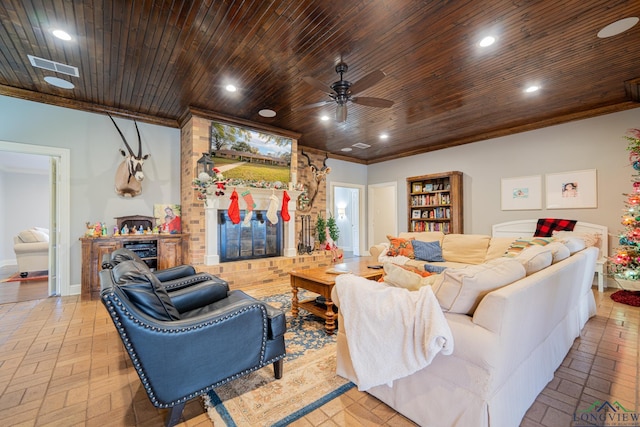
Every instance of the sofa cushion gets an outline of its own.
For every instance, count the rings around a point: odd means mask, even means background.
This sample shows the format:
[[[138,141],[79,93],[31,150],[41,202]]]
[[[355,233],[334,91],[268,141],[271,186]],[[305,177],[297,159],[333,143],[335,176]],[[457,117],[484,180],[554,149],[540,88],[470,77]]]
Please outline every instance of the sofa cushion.
[[[429,242],[414,240],[412,244],[414,251],[415,259],[430,262],[444,262],[445,260],[442,255],[442,249],[439,241],[433,241]]]
[[[480,264],[484,262],[491,238],[487,235],[461,234],[448,234],[443,237],[442,248],[443,257],[447,261],[458,262],[468,264]]]
[[[438,274],[442,272],[449,267],[442,265],[424,264],[423,268],[424,268],[425,271]]]
[[[389,241],[389,247],[387,251],[387,256],[397,256],[401,255],[410,258],[414,258],[414,252],[413,248],[412,243],[413,238],[407,239],[388,235],[387,237]]]
[[[544,246],[555,240],[552,238],[532,237],[534,238],[520,238],[513,241],[507,250],[504,256],[511,257],[517,257],[525,249],[531,246]]]
[[[502,256],[506,253],[508,249],[515,239],[514,237],[492,237],[490,241],[485,260],[486,261],[497,258]]]
[[[161,283],[149,269],[142,263],[134,261],[125,261],[115,266],[111,271],[115,282],[118,287],[140,311],[153,318],[165,321],[176,320],[180,320],[180,314],[173,304],[167,292],[164,288]]]
[[[553,257],[552,254],[552,250],[545,246],[539,246],[533,245],[524,249],[515,259],[522,263],[522,264],[525,269],[527,276],[535,273],[551,265]]]
[[[477,265],[471,265],[465,268],[455,269],[450,268],[444,271],[433,284],[433,289],[442,309],[448,312],[472,315],[483,297],[488,293],[525,277],[526,273],[522,264],[516,260],[502,257]]]
[[[22,231],[18,235],[19,239],[24,243],[48,242],[49,238],[48,234],[34,228]]]
[[[537,221],[536,229],[534,233],[534,237],[552,237],[554,231],[566,230],[571,231],[573,230],[577,222],[576,220],[571,220],[551,218],[542,218]]]

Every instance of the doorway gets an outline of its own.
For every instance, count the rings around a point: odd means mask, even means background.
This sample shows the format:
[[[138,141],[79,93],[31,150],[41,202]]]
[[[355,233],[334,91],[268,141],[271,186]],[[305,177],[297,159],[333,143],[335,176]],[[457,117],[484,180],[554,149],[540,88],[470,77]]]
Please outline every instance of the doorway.
[[[354,256],[362,256],[366,252],[365,247],[365,233],[363,228],[365,223],[364,212],[364,186],[355,184],[331,182],[330,187],[331,200],[330,203],[330,211],[335,219],[340,232],[340,237],[337,242],[339,247],[347,254]]]
[[[50,156],[50,176],[49,181],[50,191],[49,234],[50,238],[49,245],[49,295],[70,295],[71,291],[70,280],[69,250],[70,238],[70,149],[17,143],[5,141],[0,141],[0,152],[7,152]]]

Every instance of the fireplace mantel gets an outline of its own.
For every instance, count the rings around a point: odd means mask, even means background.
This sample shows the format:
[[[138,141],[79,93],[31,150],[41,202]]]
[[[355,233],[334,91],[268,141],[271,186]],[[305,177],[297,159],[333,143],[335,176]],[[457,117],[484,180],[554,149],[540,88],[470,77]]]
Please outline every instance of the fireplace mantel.
[[[205,250],[204,265],[216,265],[220,263],[220,257],[218,251],[218,210],[228,210],[231,201],[230,196],[235,188],[239,196],[239,205],[242,211],[244,206],[244,201],[240,195],[247,190],[251,192],[255,205],[255,210],[267,210],[269,206],[271,194],[275,194],[278,198],[279,202],[278,211],[280,211],[284,191],[289,195],[288,209],[290,216],[290,220],[285,222],[283,240],[284,245],[283,254],[286,257],[293,257],[297,254],[295,234],[296,214],[297,200],[302,191],[295,190],[282,190],[237,186],[239,187],[228,187],[225,192],[225,196],[208,196],[205,205]]]

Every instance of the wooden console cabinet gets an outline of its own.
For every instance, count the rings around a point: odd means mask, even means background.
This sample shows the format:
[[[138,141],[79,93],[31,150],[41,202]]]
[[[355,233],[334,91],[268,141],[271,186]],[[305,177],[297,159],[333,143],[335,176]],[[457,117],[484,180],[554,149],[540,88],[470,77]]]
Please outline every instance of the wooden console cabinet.
[[[160,270],[180,265],[186,262],[188,250],[188,234],[160,234],[158,235],[135,235],[115,237],[86,237],[80,238],[82,245],[81,297],[83,300],[98,299],[100,294],[99,270],[101,270],[103,255],[123,247],[131,247],[135,248],[142,247],[150,248],[142,258],[151,268]]]

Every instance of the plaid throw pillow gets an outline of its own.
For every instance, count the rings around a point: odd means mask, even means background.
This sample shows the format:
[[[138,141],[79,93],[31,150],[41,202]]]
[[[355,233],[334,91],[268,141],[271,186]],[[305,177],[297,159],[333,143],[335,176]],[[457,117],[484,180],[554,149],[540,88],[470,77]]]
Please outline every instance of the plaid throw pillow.
[[[573,231],[574,228],[577,221],[576,220],[572,220],[549,218],[542,218],[538,219],[535,233],[534,232],[534,237],[551,237],[554,231]]]

